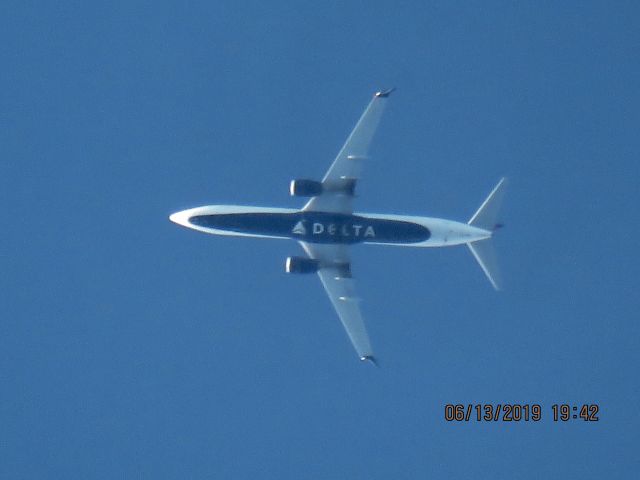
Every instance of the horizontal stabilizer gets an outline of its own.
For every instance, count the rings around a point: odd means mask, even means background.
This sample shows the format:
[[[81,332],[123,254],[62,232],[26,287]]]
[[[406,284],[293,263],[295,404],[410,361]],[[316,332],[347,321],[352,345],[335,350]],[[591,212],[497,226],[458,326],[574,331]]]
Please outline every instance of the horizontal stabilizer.
[[[505,177],[503,177],[496,186],[467,224],[490,231],[492,231],[500,226],[497,221],[499,209],[503,198],[507,182]]]
[[[497,263],[495,252],[490,238],[467,244],[471,252],[478,262],[488,279],[496,290],[501,290],[502,286],[502,282]]]

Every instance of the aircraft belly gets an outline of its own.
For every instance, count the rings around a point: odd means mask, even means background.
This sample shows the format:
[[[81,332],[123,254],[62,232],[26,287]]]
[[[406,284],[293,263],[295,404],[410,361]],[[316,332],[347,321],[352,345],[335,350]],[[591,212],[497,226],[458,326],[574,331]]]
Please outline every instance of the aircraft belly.
[[[373,241],[366,242],[386,245],[408,246],[419,247],[434,247],[453,246],[468,243],[490,237],[491,232],[460,222],[438,218],[396,215],[372,214],[365,214],[366,217],[374,219],[381,218],[388,220],[405,221],[416,225],[420,225],[429,230],[430,236],[420,242],[409,242],[403,243],[397,242]]]
[[[357,215],[340,214],[317,212],[253,212],[231,213],[206,213],[190,216],[188,222],[194,228],[216,234],[278,238],[288,238],[311,243],[336,244],[373,243],[396,244],[413,244],[422,243],[429,239],[431,233],[425,225],[398,219],[373,218]]]

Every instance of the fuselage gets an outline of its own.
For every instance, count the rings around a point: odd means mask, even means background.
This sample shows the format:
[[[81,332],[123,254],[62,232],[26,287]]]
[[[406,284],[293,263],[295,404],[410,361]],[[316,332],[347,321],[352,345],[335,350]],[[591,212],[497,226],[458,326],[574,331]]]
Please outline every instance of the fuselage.
[[[431,247],[451,246],[475,241],[490,237],[491,232],[461,222],[429,217],[365,213],[343,214],[298,210],[294,209],[257,207],[229,205],[216,205],[199,207],[178,212],[169,217],[172,221],[185,227],[211,234],[264,238],[291,239],[310,243],[333,244],[350,244],[363,243],[400,246]]]

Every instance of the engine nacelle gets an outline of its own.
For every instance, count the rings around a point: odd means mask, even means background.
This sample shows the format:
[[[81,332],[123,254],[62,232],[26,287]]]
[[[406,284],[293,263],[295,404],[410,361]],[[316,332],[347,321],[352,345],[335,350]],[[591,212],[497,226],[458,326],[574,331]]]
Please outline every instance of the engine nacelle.
[[[292,196],[311,197],[320,195],[323,191],[323,187],[322,183],[317,181],[305,179],[297,179],[291,181],[290,186],[290,193]]]
[[[305,274],[312,273],[316,273],[319,268],[319,261],[312,259],[300,257],[287,257],[285,265],[285,271],[288,273]]]

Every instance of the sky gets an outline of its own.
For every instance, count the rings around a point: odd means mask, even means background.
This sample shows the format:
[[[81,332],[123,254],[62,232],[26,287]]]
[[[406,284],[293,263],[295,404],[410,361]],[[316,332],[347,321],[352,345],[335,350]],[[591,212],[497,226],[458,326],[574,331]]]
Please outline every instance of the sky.
[[[638,2],[352,2],[55,2],[7,1],[0,8],[0,220],[0,478],[62,478],[312,478],[492,478],[634,478],[640,466],[638,241],[640,72]],[[467,221],[503,174],[511,179],[495,244],[507,288],[496,294],[466,248],[418,249],[355,245],[353,267],[369,332],[381,369],[359,361],[316,276],[286,275],[284,258],[303,253],[294,241],[220,238],[181,228],[167,220],[172,212],[210,203],[297,207],[304,203],[287,195],[292,178],[321,178],[375,91],[395,86],[358,188],[357,211],[424,215]],[[448,422],[444,416],[446,404],[507,404],[542,405],[540,422]],[[599,405],[599,422],[553,421],[552,404]]]

